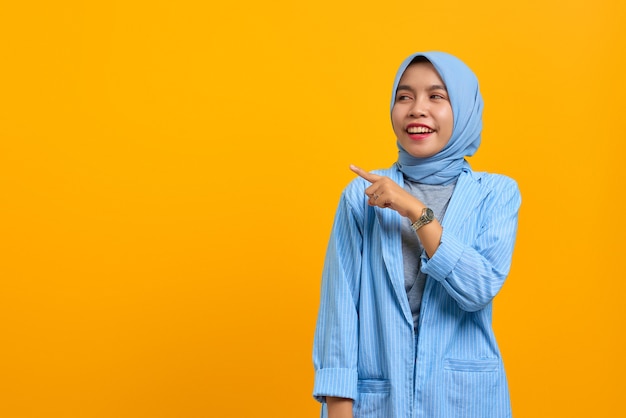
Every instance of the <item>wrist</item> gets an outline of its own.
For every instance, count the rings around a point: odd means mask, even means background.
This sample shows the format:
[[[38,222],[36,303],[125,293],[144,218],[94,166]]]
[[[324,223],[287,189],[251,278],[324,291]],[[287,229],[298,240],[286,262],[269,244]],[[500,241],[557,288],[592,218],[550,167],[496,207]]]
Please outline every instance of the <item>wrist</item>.
[[[421,214],[416,221],[412,222],[411,227],[416,233],[420,228],[430,223],[435,219],[433,210],[425,206],[422,210]]]
[[[415,207],[410,209],[407,214],[407,218],[410,220],[411,224],[415,223],[422,215],[425,208],[426,210],[426,206],[422,205],[416,205]]]

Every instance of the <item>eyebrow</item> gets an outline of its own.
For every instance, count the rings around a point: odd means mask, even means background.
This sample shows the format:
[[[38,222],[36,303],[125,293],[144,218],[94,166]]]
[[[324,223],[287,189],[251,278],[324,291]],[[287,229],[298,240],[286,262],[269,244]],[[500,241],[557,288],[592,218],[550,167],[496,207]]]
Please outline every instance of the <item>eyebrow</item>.
[[[442,85],[432,85],[427,88],[428,91],[438,90],[442,90],[447,91],[446,87]],[[413,87],[406,85],[399,85],[396,91],[405,90],[409,91],[413,91]]]

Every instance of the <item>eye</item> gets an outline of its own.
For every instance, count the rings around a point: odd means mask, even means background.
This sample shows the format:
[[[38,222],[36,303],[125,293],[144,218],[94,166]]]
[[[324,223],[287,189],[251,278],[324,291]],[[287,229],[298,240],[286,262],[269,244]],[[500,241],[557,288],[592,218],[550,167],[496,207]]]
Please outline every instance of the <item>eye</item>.
[[[399,96],[398,94],[396,101],[406,101],[411,99],[411,96],[404,94],[400,94]]]
[[[447,98],[441,94],[432,94],[430,97],[431,99],[444,100]]]

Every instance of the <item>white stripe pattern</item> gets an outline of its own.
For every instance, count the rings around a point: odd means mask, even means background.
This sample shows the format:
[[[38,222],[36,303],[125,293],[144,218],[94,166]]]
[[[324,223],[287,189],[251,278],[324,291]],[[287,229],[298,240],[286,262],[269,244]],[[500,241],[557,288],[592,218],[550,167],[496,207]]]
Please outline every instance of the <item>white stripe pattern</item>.
[[[499,350],[491,326],[492,300],[501,288],[509,271],[517,227],[517,216],[521,200],[516,183],[505,176],[473,172],[467,169],[459,177],[444,220],[441,244],[431,260],[422,253],[422,269],[428,276],[422,302],[418,337],[414,334],[412,317],[404,286],[399,214],[389,209],[372,208],[366,204],[364,189],[369,185],[358,177],[344,190],[337,211],[327,251],[322,280],[321,299],[313,352],[315,371],[314,397],[322,403],[327,395],[354,399],[354,418],[509,418],[511,414],[506,378]],[[402,186],[402,174],[394,167],[377,173],[391,177]],[[324,402],[321,415],[328,416]]]

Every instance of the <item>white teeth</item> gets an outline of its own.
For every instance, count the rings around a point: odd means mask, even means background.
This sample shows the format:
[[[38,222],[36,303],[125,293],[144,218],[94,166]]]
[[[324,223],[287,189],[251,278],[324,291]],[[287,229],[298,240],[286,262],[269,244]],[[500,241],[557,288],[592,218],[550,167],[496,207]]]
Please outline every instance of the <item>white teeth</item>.
[[[407,132],[411,134],[426,133],[430,133],[435,132],[431,129],[423,126],[412,126],[407,129]]]

